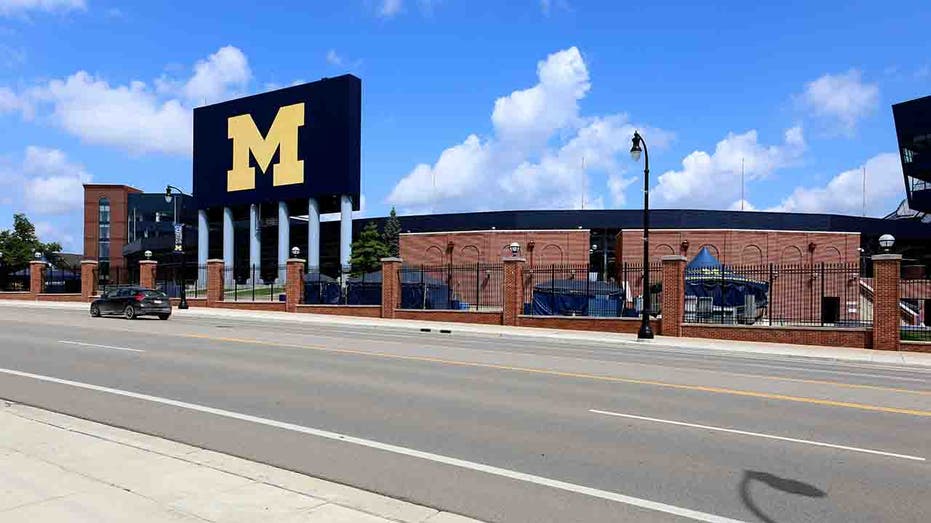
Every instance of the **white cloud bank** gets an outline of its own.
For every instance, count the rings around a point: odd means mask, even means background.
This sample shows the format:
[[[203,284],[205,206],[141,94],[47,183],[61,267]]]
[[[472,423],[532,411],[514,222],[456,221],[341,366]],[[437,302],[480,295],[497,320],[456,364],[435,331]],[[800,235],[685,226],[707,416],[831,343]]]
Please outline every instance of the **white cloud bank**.
[[[605,203],[600,191],[591,188],[587,171],[604,172],[608,178],[607,187],[614,206],[624,204],[624,189],[633,179],[624,178],[625,169],[617,162],[618,153],[627,153],[634,128],[622,114],[589,117],[581,116],[579,104],[591,88],[588,69],[579,50],[572,47],[548,56],[537,64],[538,84],[496,100],[492,114],[493,136],[485,139],[471,133],[463,142],[443,150],[434,164],[420,164],[396,184],[386,200],[407,212],[486,210],[510,208],[578,208],[584,203],[586,208],[604,207]],[[661,146],[670,140],[669,134],[659,130],[643,130],[652,145]]]
[[[742,162],[746,184],[766,177],[776,170],[791,165],[799,160],[806,149],[806,145],[801,127],[794,127],[785,131],[783,144],[777,145],[764,145],[759,143],[757,131],[751,130],[741,134],[730,133],[716,145],[714,152],[710,154],[704,151],[694,151],[683,159],[681,169],[668,171],[658,176],[658,184],[650,190],[658,207],[701,208],[718,209],[740,207],[740,182]]]
[[[831,213],[858,215],[863,212],[863,167],[866,173],[866,215],[881,216],[893,210],[904,197],[904,182],[899,156],[895,153],[882,153],[867,160],[862,168],[850,169],[834,176],[826,185],[819,187],[798,187],[777,206],[767,210],[786,212]]]
[[[39,12],[58,13],[76,10],[86,10],[86,0],[0,0],[0,16],[5,16],[22,15],[31,12]]]
[[[0,112],[6,107],[21,110],[27,119],[34,113],[87,143],[121,148],[132,154],[159,153],[184,155],[191,153],[192,133],[192,107],[205,100],[212,103],[242,94],[252,77],[246,56],[238,48],[227,46],[194,65],[191,76],[183,79],[160,78],[154,81],[154,87],[142,81],[132,81],[124,85],[111,85],[107,80],[81,70],[63,79],[54,79],[42,85],[35,86],[18,95],[0,90]]]
[[[812,115],[826,123],[832,130],[846,134],[852,134],[859,121],[875,110],[879,102],[879,87],[875,84],[865,83],[860,72],[854,69],[842,74],[826,74],[806,84],[801,99],[805,106],[811,111]]]

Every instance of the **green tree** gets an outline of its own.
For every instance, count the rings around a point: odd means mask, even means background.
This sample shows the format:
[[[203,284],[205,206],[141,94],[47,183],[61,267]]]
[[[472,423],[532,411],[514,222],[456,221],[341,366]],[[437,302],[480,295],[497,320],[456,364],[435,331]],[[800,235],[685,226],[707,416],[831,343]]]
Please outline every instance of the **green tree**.
[[[363,230],[358,239],[352,243],[351,257],[350,261],[353,275],[359,275],[368,272],[379,270],[381,266],[381,258],[388,256],[388,248],[382,240],[375,223],[370,221],[366,225]]]
[[[399,244],[399,238],[401,231],[401,225],[394,207],[392,207],[388,218],[385,224],[383,234],[383,241],[388,250],[388,256],[395,257],[399,257],[400,253]]]
[[[0,250],[3,254],[2,261],[6,267],[24,267],[35,258],[34,252],[39,252],[52,264],[57,260],[57,253],[61,251],[61,245],[56,242],[44,243],[40,241],[36,233],[35,227],[23,213],[16,213],[13,217],[13,229],[0,231]]]

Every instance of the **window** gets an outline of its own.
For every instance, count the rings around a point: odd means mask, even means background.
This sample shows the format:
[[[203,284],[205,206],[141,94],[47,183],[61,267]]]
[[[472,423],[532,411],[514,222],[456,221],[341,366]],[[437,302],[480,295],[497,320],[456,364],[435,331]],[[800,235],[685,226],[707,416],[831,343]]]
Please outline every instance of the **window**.
[[[108,198],[101,198],[98,203],[99,209],[99,215],[98,260],[102,262],[109,261],[110,255],[110,204]]]

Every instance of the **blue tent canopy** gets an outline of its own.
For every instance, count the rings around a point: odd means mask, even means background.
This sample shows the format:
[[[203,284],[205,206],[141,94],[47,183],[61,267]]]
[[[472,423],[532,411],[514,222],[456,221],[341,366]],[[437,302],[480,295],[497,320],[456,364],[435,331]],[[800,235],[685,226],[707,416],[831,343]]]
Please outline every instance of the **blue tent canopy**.
[[[422,272],[410,271],[400,271],[401,285],[401,309],[455,309],[449,286],[444,281],[428,276]]]
[[[746,296],[750,295],[754,296],[757,308],[767,305],[769,288],[768,283],[756,281],[738,274],[722,265],[704,246],[695,257],[687,265],[685,269],[685,292],[686,296],[710,297],[714,306],[723,307],[742,307],[745,303]]]
[[[346,297],[348,305],[381,305],[382,275],[381,271],[376,271],[357,276],[352,276],[347,280]]]

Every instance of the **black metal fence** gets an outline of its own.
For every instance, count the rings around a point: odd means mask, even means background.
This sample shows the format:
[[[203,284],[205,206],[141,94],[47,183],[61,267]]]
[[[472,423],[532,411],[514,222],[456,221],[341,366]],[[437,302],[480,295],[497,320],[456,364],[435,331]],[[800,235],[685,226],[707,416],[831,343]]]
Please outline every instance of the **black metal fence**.
[[[901,317],[900,338],[904,341],[931,341],[931,279],[902,279],[900,283],[900,309]]]
[[[74,268],[57,268],[49,267],[45,269],[44,293],[81,293],[81,272],[80,267]]]
[[[691,323],[734,324],[786,326],[823,326],[850,327],[869,326],[872,322],[872,289],[861,280],[859,264],[821,264],[788,265],[724,265],[699,269],[687,269],[685,276],[685,321]]]
[[[30,269],[28,265],[25,266],[4,266],[0,267],[0,291],[7,292],[24,292],[30,290]]]
[[[403,309],[420,309],[478,311],[500,311],[503,307],[502,287],[504,270],[503,264],[477,263],[458,265],[436,265],[402,266],[399,271],[399,281],[401,290],[399,307]]]
[[[313,269],[304,276],[304,304],[341,305],[380,305],[382,293],[382,272],[365,273],[344,278],[345,284],[341,283],[340,279],[331,277]]]
[[[642,265],[624,264],[619,267],[618,280],[611,278],[607,281],[597,280],[598,272],[588,264],[560,265],[536,266],[525,269],[524,314],[542,316],[634,317],[638,317],[643,309],[644,299],[643,291],[644,273]],[[661,312],[662,294],[661,278],[662,268],[660,264],[652,264],[648,267],[650,280],[650,315],[657,315]]]
[[[224,272],[224,300],[229,301],[285,301],[285,282],[279,279],[279,275],[285,273],[286,269],[284,265],[263,266],[247,265],[238,267],[225,267]]]
[[[103,292],[114,287],[139,284],[139,269],[138,265],[108,267],[102,267],[98,266],[97,272],[98,276],[98,288]]]
[[[156,288],[171,297],[180,298],[183,287],[186,298],[200,298],[206,296],[207,278],[207,270],[206,265],[171,263],[159,263],[156,268]]]

